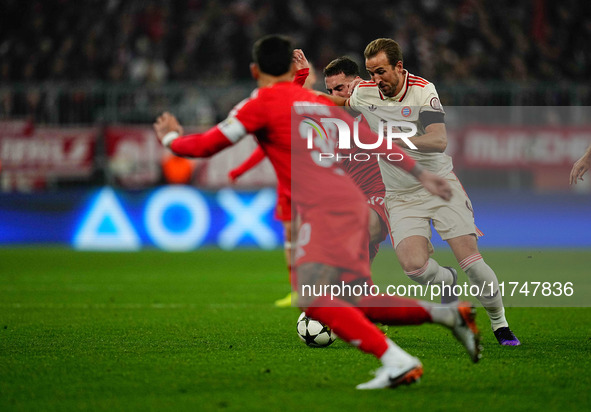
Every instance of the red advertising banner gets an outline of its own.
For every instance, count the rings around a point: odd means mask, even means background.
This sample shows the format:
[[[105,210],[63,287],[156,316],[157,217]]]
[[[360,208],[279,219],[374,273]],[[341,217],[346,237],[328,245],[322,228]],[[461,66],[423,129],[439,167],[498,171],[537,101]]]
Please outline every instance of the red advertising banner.
[[[104,128],[73,128],[35,127],[27,121],[0,121],[0,189],[6,191],[16,190],[27,191],[46,188],[47,184],[59,180],[90,178],[94,172],[96,149],[104,144],[107,160],[104,166],[108,182],[127,188],[146,188],[169,180],[162,172],[163,161],[170,158],[171,154],[159,144],[150,126],[117,125]],[[533,172],[535,186],[539,188],[563,188],[564,176],[591,143],[591,127],[561,126],[493,126],[475,125],[457,129],[450,129],[448,133],[449,144],[446,153],[452,155],[457,170],[525,170]],[[169,162],[168,167],[183,167],[175,174],[183,177],[183,182],[209,188],[229,186],[228,172],[246,159],[257,146],[254,139],[246,138],[238,144],[209,159],[191,160],[190,165]],[[277,183],[270,163],[266,159],[235,182],[236,187],[252,187],[273,186]]]
[[[556,167],[569,168],[584,153],[586,148],[591,144],[591,127],[521,127],[499,126],[470,126],[458,132],[457,152],[454,156],[454,163],[465,168],[513,168],[530,169]]]
[[[96,139],[96,131],[92,129],[44,129],[38,129],[31,135],[0,135],[0,155],[4,171],[22,171],[33,170],[55,176],[69,176],[73,177],[89,175],[92,171],[94,158],[94,146]]]
[[[12,125],[0,128],[0,158],[2,169],[2,175],[1,185],[3,190],[30,190],[44,187],[48,181],[60,179],[77,179],[90,177],[94,169],[95,145],[97,137],[97,128],[57,128],[43,127],[39,128],[25,127],[12,121]]]

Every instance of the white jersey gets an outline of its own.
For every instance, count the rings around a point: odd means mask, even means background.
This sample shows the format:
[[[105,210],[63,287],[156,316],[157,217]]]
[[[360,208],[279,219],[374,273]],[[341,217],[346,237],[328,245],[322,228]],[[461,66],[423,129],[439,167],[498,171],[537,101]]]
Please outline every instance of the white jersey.
[[[404,84],[398,95],[391,97],[384,96],[374,81],[363,81],[356,87],[347,103],[355,110],[363,114],[372,130],[377,133],[381,121],[405,121],[415,123],[418,136],[425,134],[425,128],[421,123],[419,115],[426,111],[444,113],[435,88],[433,84],[424,79],[409,73],[405,70]],[[391,164],[380,160],[379,164],[387,193],[402,195],[408,192],[412,192],[422,187],[417,180],[407,173]],[[413,158],[424,168],[443,177],[449,174],[453,168],[451,157],[443,153],[425,153],[409,149],[401,144],[406,153]]]

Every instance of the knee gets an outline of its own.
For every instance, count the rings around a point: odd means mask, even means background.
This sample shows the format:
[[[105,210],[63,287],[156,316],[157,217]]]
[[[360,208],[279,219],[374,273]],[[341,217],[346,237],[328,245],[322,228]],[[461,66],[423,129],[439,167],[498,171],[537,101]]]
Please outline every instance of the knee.
[[[428,257],[421,256],[416,254],[406,254],[398,256],[400,264],[402,268],[405,273],[414,272],[424,267],[428,260]]]
[[[424,267],[429,259],[429,240],[420,236],[411,236],[411,237],[403,239],[396,248],[396,254],[402,268],[407,273],[416,271]]]

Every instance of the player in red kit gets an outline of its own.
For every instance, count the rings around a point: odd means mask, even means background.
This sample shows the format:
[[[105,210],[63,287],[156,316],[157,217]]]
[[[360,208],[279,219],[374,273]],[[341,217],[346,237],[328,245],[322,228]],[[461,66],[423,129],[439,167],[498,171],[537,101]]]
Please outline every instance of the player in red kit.
[[[377,158],[366,154],[364,150],[357,148],[353,148],[350,154],[353,158],[343,160],[340,165],[352,178],[365,195],[369,205],[370,217],[369,228],[370,238],[369,249],[371,263],[379,250],[380,243],[385,240],[390,231],[388,221],[387,212],[384,205],[385,188],[378,163]],[[362,80],[359,75],[359,69],[356,63],[348,57],[344,56],[331,61],[325,68],[323,72],[328,94],[341,97],[348,97],[351,85],[356,80]],[[356,162],[355,157],[364,160]],[[363,121],[361,115],[358,120]]]
[[[330,326],[343,340],[378,358],[383,364],[372,381],[359,385],[357,389],[377,389],[413,383],[423,374],[421,362],[403,350],[380,332],[372,322],[394,325],[405,324],[438,323],[448,327],[466,348],[473,361],[479,360],[478,334],[474,320],[474,308],[469,304],[439,305],[391,296],[315,296],[301,293],[306,285],[319,287],[361,280],[370,276],[367,243],[367,204],[362,193],[329,155],[329,150],[336,145],[335,129],[322,120],[336,119],[353,126],[353,119],[336,110],[327,100],[291,83],[294,75],[294,67],[291,59],[293,48],[289,39],[275,35],[261,38],[254,45],[251,71],[259,86],[248,99],[239,104],[226,120],[204,133],[184,136],[182,128],[174,116],[166,112],[157,119],[154,128],[160,141],[178,155],[197,157],[208,157],[231,145],[249,133],[257,132],[258,142],[271,162],[282,185],[291,188],[291,199],[301,216],[295,260],[300,303],[308,315]],[[448,200],[451,190],[444,180],[420,168],[395,145],[389,148],[385,142],[375,150],[397,159],[391,161],[412,174],[430,192]],[[366,143],[375,142],[368,129],[360,126],[359,138]]]
[[[385,189],[376,157],[370,155],[357,147],[345,152],[341,152],[340,165],[365,195],[369,206],[369,258],[371,263],[379,250],[380,243],[385,240],[389,233],[387,213],[384,206]],[[348,97],[348,88],[344,88],[343,85],[337,85],[337,80],[344,76],[348,82],[357,77],[361,80],[357,64],[348,58],[339,58],[330,63],[324,70],[325,80],[328,84],[334,84],[334,90],[329,88],[329,93],[339,96]],[[291,245],[291,208],[287,206],[291,199],[285,194],[283,189],[278,185],[278,201],[275,217],[284,224],[286,237],[285,246],[288,268],[291,268],[289,252]],[[266,157],[263,151],[259,146],[244,162],[229,172],[228,177],[232,182],[262,161]],[[309,64],[302,50],[296,49],[294,53],[294,63],[297,70],[293,83],[304,87],[309,73]],[[280,307],[291,306],[292,301],[290,293],[286,298],[276,301],[275,305]],[[280,212],[289,210],[289,214]]]
[[[292,232],[292,220],[294,220],[292,214],[290,188],[284,188],[278,181],[277,190],[277,202],[275,212],[275,218],[281,222],[284,228],[284,251],[289,277],[289,283],[291,284],[292,265],[291,261],[292,251],[292,240],[295,239],[295,231]],[[259,145],[244,162],[229,172],[228,177],[231,182],[235,182],[240,176],[261,162],[265,157],[265,153]],[[293,51],[293,60],[296,71],[293,83],[303,87],[310,74],[310,66],[304,54],[299,48]],[[279,299],[274,302],[275,306],[280,307],[291,307],[295,302],[297,296],[290,291],[284,298]]]

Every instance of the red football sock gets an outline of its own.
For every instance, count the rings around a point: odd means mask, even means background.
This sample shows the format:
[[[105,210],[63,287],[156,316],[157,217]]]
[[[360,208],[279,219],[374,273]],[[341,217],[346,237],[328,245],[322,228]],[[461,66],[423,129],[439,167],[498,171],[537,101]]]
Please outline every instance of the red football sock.
[[[388,347],[386,338],[382,332],[366,318],[360,310],[344,301],[336,298],[332,300],[329,297],[323,296],[314,300],[306,312],[308,316],[326,324],[343,340],[357,347],[365,352],[370,353],[379,358],[384,354]]]
[[[364,296],[359,303],[359,308],[369,320],[389,325],[417,325],[432,321],[431,315],[418,301],[411,299],[394,296]]]

